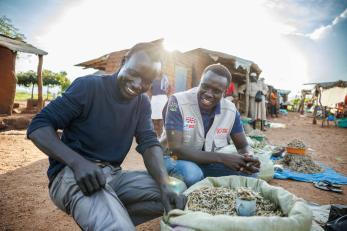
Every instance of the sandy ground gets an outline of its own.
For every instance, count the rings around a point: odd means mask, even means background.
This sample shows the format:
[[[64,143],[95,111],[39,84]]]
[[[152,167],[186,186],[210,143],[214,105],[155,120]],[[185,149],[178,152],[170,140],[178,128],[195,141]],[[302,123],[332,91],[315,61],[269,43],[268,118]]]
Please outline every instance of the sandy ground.
[[[56,208],[50,200],[48,194],[46,171],[48,165],[46,156],[37,149],[29,140],[25,139],[24,131],[9,132],[0,133],[0,230],[79,230],[78,226],[74,223],[73,219]],[[286,124],[288,128],[269,129],[266,134],[272,144],[285,144],[294,138],[300,138],[311,148],[316,151],[314,153],[314,158],[342,173],[347,175],[347,129],[341,129],[333,127],[325,128],[311,124],[311,119],[293,113],[286,117],[279,118],[272,121],[277,122],[281,122]],[[325,192],[314,188],[312,184],[293,181],[281,180],[271,180],[271,184],[280,186],[297,195],[307,200],[321,204],[329,204],[334,203],[347,204],[347,187],[343,186],[344,194],[341,195],[329,192]],[[123,165],[123,169],[143,169],[144,167],[141,156],[137,154],[133,146]],[[137,227],[138,230],[159,230],[159,224],[158,219]]]

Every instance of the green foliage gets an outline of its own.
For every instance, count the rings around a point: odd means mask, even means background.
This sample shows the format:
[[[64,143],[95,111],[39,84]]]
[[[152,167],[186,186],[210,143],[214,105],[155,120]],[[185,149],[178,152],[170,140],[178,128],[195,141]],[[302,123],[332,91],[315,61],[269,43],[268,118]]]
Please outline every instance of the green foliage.
[[[15,101],[26,101],[26,100],[31,98],[31,93],[23,92],[16,92],[15,97]],[[49,94],[48,96],[45,94],[43,94],[43,98],[47,98],[48,100],[52,100],[53,98],[52,94]],[[38,99],[38,94],[34,94],[33,97],[33,99]]]
[[[65,91],[70,85],[71,83],[69,79],[67,77],[67,73],[64,71],[62,71],[57,74],[57,79],[59,83],[59,84],[61,87],[61,91]]]
[[[0,34],[2,34],[6,36],[11,37],[11,38],[23,41],[26,39],[25,35],[19,32],[19,30],[15,27],[13,26],[11,20],[5,16],[1,16],[0,19]]]
[[[49,70],[43,70],[42,75],[43,85],[46,86],[59,86],[60,84],[60,83],[57,76],[58,76],[58,73],[55,73]]]
[[[296,98],[294,99],[293,99],[291,103],[294,105],[299,105],[301,99],[300,98]]]
[[[31,70],[30,71],[24,72],[20,72],[16,74],[17,82],[17,84],[22,86],[29,87],[33,85],[37,84],[37,73]]]
[[[49,87],[56,86],[60,86],[62,91],[66,90],[66,89],[71,83],[69,79],[67,78],[67,74],[65,71],[55,72],[48,70],[43,70],[42,72],[42,76],[43,86],[47,86],[47,96],[49,93]],[[20,72],[16,74],[17,82],[17,84],[23,86],[28,87],[32,87],[32,97],[33,99],[33,94],[34,86],[37,85],[37,73],[33,71],[27,71],[25,72]]]

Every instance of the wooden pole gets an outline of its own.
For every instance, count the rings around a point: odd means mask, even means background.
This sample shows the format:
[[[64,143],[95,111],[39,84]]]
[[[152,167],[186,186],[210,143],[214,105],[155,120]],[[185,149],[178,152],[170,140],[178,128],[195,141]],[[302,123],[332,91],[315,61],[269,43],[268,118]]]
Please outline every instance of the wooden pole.
[[[43,103],[42,88],[43,83],[42,78],[42,69],[43,61],[43,57],[42,55],[38,55],[39,59],[38,67],[37,71],[38,83],[38,109],[40,112],[43,107]]]
[[[245,116],[248,117],[249,111],[249,103],[250,87],[250,81],[249,76],[250,72],[250,68],[249,66],[246,70],[246,92],[245,97],[246,95],[245,100]]]

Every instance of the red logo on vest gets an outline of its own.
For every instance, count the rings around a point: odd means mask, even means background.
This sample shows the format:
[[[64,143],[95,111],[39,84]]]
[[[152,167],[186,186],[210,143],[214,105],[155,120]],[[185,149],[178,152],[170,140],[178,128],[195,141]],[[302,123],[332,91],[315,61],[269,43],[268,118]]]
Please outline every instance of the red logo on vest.
[[[223,135],[228,134],[229,129],[227,128],[217,128],[216,131],[217,135]]]
[[[185,123],[184,127],[187,128],[194,128],[196,124],[196,119],[193,117],[188,116],[186,117],[185,118]]]

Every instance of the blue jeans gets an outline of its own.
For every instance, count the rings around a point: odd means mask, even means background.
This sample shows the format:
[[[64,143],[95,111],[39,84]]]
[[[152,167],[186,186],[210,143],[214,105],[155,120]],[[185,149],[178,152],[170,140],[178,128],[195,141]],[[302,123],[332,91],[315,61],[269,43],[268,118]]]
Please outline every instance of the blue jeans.
[[[252,177],[256,177],[257,174],[248,175],[242,172],[237,171],[227,168],[225,165],[216,163],[210,164],[197,164],[193,162],[184,160],[174,160],[168,156],[164,156],[164,163],[166,168],[169,175],[180,179],[186,183],[187,187],[189,187],[199,181],[200,181],[206,177],[216,177],[234,175],[239,175]]]

